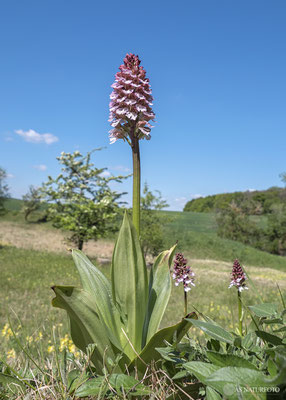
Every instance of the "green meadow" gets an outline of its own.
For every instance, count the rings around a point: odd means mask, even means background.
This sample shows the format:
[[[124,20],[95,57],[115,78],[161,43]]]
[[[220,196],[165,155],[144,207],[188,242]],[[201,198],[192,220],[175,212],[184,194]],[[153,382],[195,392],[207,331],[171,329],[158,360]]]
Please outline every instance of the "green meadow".
[[[20,209],[18,201],[11,201],[11,212],[0,220],[0,287],[1,297],[0,302],[1,354],[12,355],[11,351],[19,346],[10,331],[7,333],[7,324],[10,320],[19,341],[32,350],[38,348],[40,342],[43,353],[51,352],[54,346],[51,341],[53,327],[57,330],[58,346],[68,332],[68,323],[65,312],[50,306],[53,296],[52,285],[79,285],[79,279],[70,254],[66,246],[56,248],[56,244],[65,236],[47,224],[25,223],[23,215],[16,211]],[[238,258],[250,276],[254,286],[248,281],[249,290],[243,293],[245,304],[255,304],[261,300],[269,302],[277,300],[277,282],[284,292],[286,288],[286,258],[272,255],[232,241],[219,238],[216,234],[215,218],[213,214],[203,214],[187,212],[163,212],[168,220],[164,228],[164,238],[166,248],[177,242],[178,251],[182,251],[187,258],[196,275],[195,280],[196,285],[188,294],[188,311],[197,310],[206,314],[223,326],[235,331],[237,327],[236,295],[235,290],[228,289],[233,259]],[[171,298],[161,326],[178,322],[183,316],[183,288],[173,286]],[[100,241],[94,248],[87,246],[86,251],[94,263],[109,277],[110,263],[106,262],[102,265],[97,253],[100,250],[104,250],[110,259],[114,238]],[[39,238],[39,248],[32,247],[32,233]],[[193,329],[190,334],[200,338],[200,333]]]

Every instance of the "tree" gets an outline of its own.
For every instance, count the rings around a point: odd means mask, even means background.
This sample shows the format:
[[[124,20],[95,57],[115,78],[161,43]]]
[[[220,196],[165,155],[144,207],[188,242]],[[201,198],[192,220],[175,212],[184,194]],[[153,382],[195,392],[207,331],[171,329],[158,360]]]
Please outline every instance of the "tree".
[[[277,254],[284,256],[286,255],[286,207],[276,207],[272,209],[272,213],[268,216],[267,239],[267,245],[266,250],[272,253]]]
[[[218,212],[216,216],[216,220],[218,227],[217,232],[218,236],[229,239],[242,242],[243,243],[254,246],[258,247],[263,235],[262,230],[251,220],[235,202],[232,202],[227,208]]]
[[[27,222],[28,220],[29,215],[36,211],[40,209],[42,202],[42,197],[41,190],[31,185],[28,191],[22,198],[24,202],[23,207],[24,217]]]
[[[160,191],[154,191],[158,194],[151,193],[146,182],[143,189],[143,196],[141,196],[141,233],[140,235],[142,248],[145,256],[149,253],[154,256],[163,250],[164,243],[163,240],[163,217],[159,215],[158,211],[164,208],[168,207],[168,205],[164,199],[163,199]],[[166,218],[164,216],[164,222],[166,222]]]
[[[121,176],[116,176],[106,177],[106,168],[97,169],[91,161],[91,157],[94,152],[102,149],[96,149],[83,156],[78,150],[71,154],[62,152],[60,157],[57,158],[62,167],[60,175],[54,179],[49,175],[48,182],[44,184],[43,188],[44,198],[49,204],[47,210],[49,219],[52,220],[54,226],[61,229],[72,232],[70,239],[81,251],[84,243],[91,239],[96,240],[107,235],[111,232],[115,232],[118,229],[115,223],[115,218],[119,210],[120,198],[124,193],[120,193],[111,190],[109,183],[112,181],[120,182],[127,177]]]
[[[6,170],[0,167],[0,215],[4,215],[5,214],[7,210],[5,208],[5,199],[6,201],[8,197],[9,199],[9,188],[7,184],[6,183],[7,175]]]

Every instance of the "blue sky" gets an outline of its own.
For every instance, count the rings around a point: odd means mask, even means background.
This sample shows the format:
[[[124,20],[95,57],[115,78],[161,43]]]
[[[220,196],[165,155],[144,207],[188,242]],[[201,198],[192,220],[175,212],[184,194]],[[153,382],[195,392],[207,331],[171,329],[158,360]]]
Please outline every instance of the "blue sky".
[[[26,192],[30,184],[39,185],[50,175],[55,176],[59,171],[56,157],[62,151],[71,152],[77,149],[84,153],[96,147],[106,146],[105,150],[96,154],[95,162],[97,167],[108,167],[112,175],[131,170],[131,153],[128,145],[122,141],[109,145],[108,103],[114,76],[126,53],[131,52],[139,55],[152,85],[156,122],[151,141],[141,141],[142,181],[147,181],[151,189],[159,189],[170,204],[170,209],[179,210],[191,197],[229,191],[266,188],[281,184],[278,174],[286,169],[286,39],[286,4],[285,0],[193,1],[135,1],[57,0],[2,0],[0,7],[0,164],[9,174],[9,185],[13,196],[20,197]],[[131,182],[130,178],[121,188],[131,193]],[[27,142],[28,131],[33,137]]]

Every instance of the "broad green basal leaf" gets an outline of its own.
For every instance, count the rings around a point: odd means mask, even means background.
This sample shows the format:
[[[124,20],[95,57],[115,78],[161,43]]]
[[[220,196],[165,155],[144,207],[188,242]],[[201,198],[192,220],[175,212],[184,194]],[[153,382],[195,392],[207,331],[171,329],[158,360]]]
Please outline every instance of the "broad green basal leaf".
[[[76,266],[80,276],[82,285],[85,292],[89,293],[90,299],[94,301],[94,305],[97,313],[100,319],[109,329],[117,340],[119,339],[121,347],[127,352],[127,348],[130,347],[126,338],[121,329],[123,325],[120,319],[120,315],[119,311],[114,304],[112,297],[112,292],[111,285],[107,278],[98,270],[82,252],[78,250],[73,250],[72,254]],[[133,350],[129,349],[132,355]]]
[[[232,344],[234,339],[232,335],[227,331],[221,327],[217,325],[212,324],[208,322],[206,322],[199,320],[189,320],[193,325],[199,328],[212,338],[220,341]]]
[[[148,284],[147,271],[139,239],[136,231],[129,218],[126,212],[123,221],[113,253],[111,274],[112,284],[112,293],[115,304],[119,304],[121,311],[126,319],[126,326],[125,333],[137,352],[141,351],[143,325],[148,301]]]
[[[170,265],[172,261],[176,246],[176,245],[170,249],[161,253],[156,259],[150,274],[149,295],[147,311],[144,325],[142,345],[144,347],[145,345],[157,331],[170,298],[171,290]]]
[[[67,312],[70,319],[71,327],[71,334],[74,344],[85,352],[88,345],[93,343],[96,345],[91,359],[97,369],[101,372],[103,365],[103,353],[107,359],[107,357],[115,358],[116,354],[122,353],[122,348],[112,333],[101,321],[94,307],[94,303],[89,293],[73,287],[56,286],[52,288],[57,296],[52,301],[53,306],[65,309]],[[124,364],[128,363],[128,358],[124,354],[121,362],[124,368]]]

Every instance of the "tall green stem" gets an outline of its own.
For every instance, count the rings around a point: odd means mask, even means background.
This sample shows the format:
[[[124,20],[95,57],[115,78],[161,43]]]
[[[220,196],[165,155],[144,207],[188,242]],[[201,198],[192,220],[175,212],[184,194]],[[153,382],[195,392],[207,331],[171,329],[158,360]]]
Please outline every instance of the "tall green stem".
[[[137,231],[139,237],[140,235],[140,171],[140,157],[139,142],[138,138],[133,136],[132,139],[132,143],[133,165],[133,223]]]
[[[184,289],[184,314],[187,315],[188,314],[187,309],[187,293]]]
[[[242,337],[242,317],[243,319],[242,312],[242,306],[241,297],[241,293],[238,289],[238,309],[239,325],[239,332]]]

